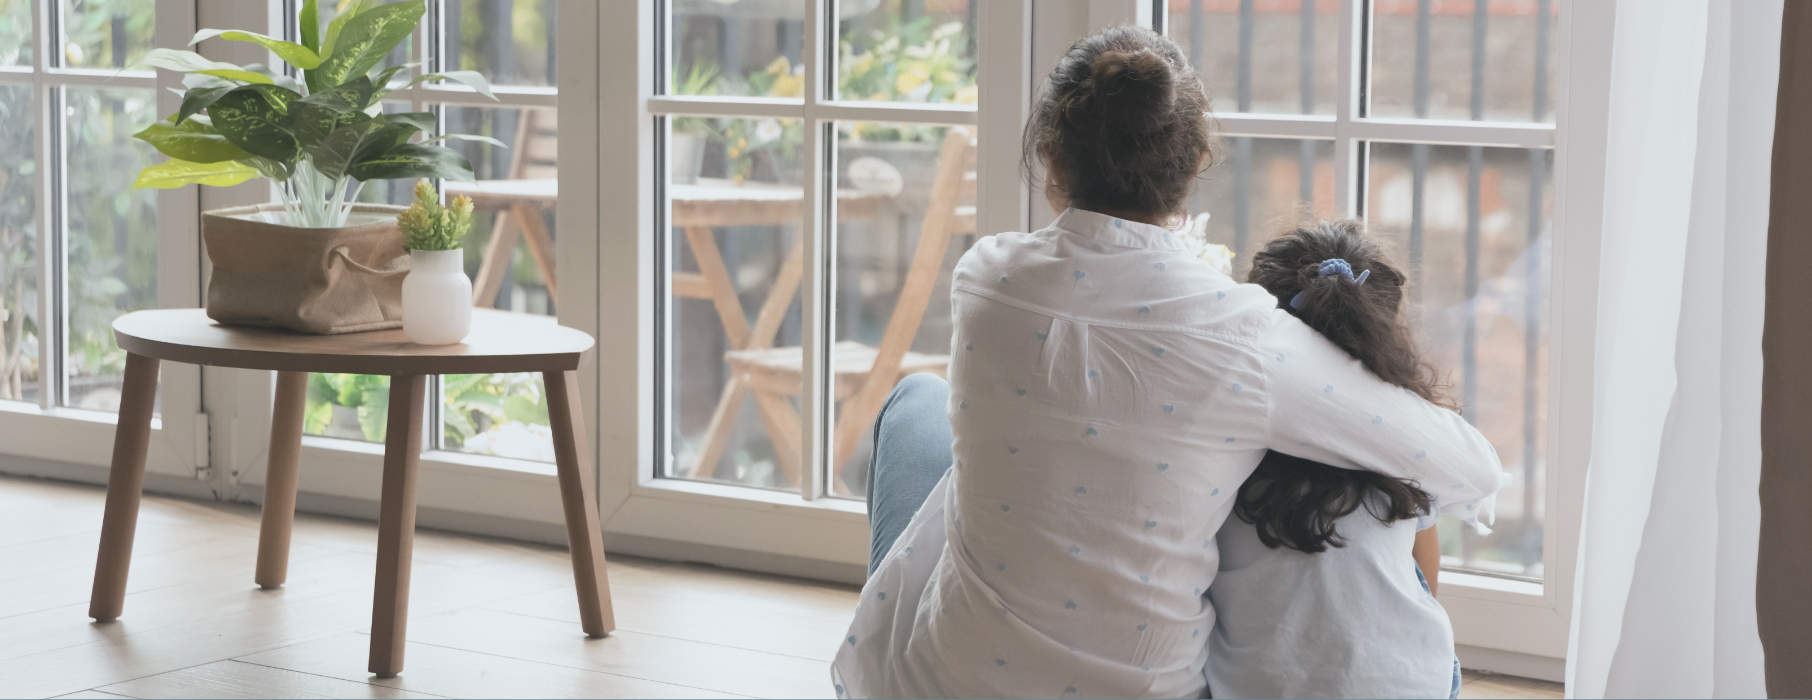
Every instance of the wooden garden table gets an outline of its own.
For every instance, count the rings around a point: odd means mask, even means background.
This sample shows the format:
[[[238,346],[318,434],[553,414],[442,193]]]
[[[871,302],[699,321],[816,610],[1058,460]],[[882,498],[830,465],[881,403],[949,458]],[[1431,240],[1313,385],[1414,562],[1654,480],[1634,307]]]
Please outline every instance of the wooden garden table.
[[[217,325],[200,308],[133,312],[112,323],[118,343],[128,354],[89,616],[101,622],[117,619],[122,611],[142,486],[160,361],[278,371],[255,583],[268,590],[280,587],[286,580],[308,372],[390,375],[369,670],[380,677],[395,677],[403,668],[417,483],[428,375],[539,372],[544,376],[557,467],[584,633],[597,638],[613,631],[614,623],[575,370],[590,358],[595,341],[586,333],[558,325],[552,318],[474,308],[469,341],[440,347],[411,344],[400,329],[336,335],[304,335],[283,330]]]
[[[713,227],[799,224],[805,210],[804,188],[795,185],[749,182],[739,184],[727,179],[700,178],[694,183],[671,185],[671,225],[683,229],[700,272],[671,271],[672,294],[677,297],[712,301],[733,352],[770,349],[801,282],[804,265],[802,253],[805,235],[797,233],[752,326],[748,321],[738,290],[716,242]],[[798,415],[778,393],[756,393],[756,405],[784,473],[794,485],[799,483],[800,431]],[[748,388],[740,375],[733,375],[726,383],[707,427],[704,445],[688,472],[692,478],[706,478],[729,441],[735,420]],[[839,189],[836,210],[839,221],[872,218],[878,214],[882,204],[896,196],[888,192]]]

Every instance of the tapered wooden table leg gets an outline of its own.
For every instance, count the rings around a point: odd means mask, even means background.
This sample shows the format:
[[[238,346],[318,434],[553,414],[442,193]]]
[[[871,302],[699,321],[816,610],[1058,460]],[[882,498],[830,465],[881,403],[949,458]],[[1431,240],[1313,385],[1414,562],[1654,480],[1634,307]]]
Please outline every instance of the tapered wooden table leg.
[[[558,478],[563,504],[583,630],[591,637],[602,637],[614,630],[614,619],[594,489],[594,477],[590,463],[576,372],[544,372],[544,384],[547,390],[550,422],[554,445]]]
[[[122,613],[142,488],[151,422],[154,410],[160,360],[128,353],[106,499],[103,523],[88,616],[103,622],[117,619]]]
[[[416,482],[421,447],[426,379],[423,375],[391,376],[379,526],[379,535],[369,663],[368,670],[382,679],[396,676],[403,668],[413,538],[416,512]]]
[[[279,588],[286,581],[288,560],[296,499],[300,447],[303,428],[308,372],[277,372],[277,378],[255,581],[263,589]]]

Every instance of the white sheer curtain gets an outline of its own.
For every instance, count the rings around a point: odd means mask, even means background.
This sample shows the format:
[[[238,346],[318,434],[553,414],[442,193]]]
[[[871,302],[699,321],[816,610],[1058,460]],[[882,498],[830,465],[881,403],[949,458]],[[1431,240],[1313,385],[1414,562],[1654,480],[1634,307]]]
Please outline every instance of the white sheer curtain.
[[[1594,388],[1594,430],[1575,590],[1567,685],[1571,697],[1762,697],[1766,695],[1755,610],[1763,280],[1782,0],[1618,0],[1613,49]]]

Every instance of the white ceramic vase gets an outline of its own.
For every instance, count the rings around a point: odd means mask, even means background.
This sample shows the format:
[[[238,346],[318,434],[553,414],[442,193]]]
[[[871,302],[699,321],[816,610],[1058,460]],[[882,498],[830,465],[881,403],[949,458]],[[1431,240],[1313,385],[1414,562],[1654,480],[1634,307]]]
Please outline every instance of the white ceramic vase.
[[[403,328],[406,335],[412,342],[425,345],[445,345],[463,342],[470,331],[473,288],[470,280],[463,271],[464,254],[461,249],[442,251],[410,250],[413,265],[402,286]]]

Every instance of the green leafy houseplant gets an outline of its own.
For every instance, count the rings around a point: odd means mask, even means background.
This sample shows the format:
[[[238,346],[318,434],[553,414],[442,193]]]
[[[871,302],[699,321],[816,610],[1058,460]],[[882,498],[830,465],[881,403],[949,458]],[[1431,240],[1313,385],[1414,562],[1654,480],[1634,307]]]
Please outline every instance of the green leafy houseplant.
[[[504,146],[489,137],[449,134],[417,142],[412,137],[437,127],[432,113],[384,113],[381,100],[391,92],[431,80],[456,80],[495,100],[486,80],[474,70],[424,74],[403,85],[391,87],[391,79],[414,64],[377,69],[378,64],[410,35],[427,9],[424,0],[385,3],[355,0],[321,32],[315,0],[305,0],[299,14],[300,44],[245,31],[209,29],[197,33],[190,45],[212,37],[260,44],[300,71],[301,81],[260,64],[236,65],[208,60],[190,50],[154,49],[140,63],[186,73],[179,112],[135,135],[172,159],[143,169],[133,187],[172,188],[192,184],[231,186],[261,175],[277,182],[290,225],[311,228],[342,227],[362,185],[373,179],[442,178],[472,181],[472,165],[454,150],[433,143],[446,139],[471,139]]]
[[[428,181],[422,179],[414,188],[416,200],[398,218],[398,225],[406,238],[408,248],[412,250],[439,251],[459,250],[464,237],[470,228],[474,205],[471,199],[463,195],[455,196],[449,206],[444,206],[438,203],[438,194]]]

